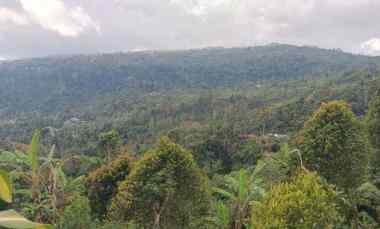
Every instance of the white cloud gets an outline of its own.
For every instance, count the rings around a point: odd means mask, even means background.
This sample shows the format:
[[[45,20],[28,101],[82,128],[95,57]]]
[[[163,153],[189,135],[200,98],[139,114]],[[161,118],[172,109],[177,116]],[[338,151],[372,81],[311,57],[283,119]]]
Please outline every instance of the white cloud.
[[[28,25],[29,23],[28,19],[26,16],[7,8],[4,8],[0,7],[0,23],[13,23],[17,25]]]
[[[368,53],[376,48],[376,42],[363,43],[371,38],[380,38],[378,21],[372,19],[378,17],[380,9],[380,0],[217,0],[32,0],[0,0],[0,6],[11,10],[29,22],[28,26],[19,26],[13,22],[21,21],[7,13],[2,13],[0,21],[0,53],[4,56],[39,56],[56,54],[112,52],[121,50],[148,49],[173,49],[194,48],[210,46],[222,46],[226,47],[255,45],[274,42],[304,45],[315,45],[326,48],[340,48],[346,51]],[[101,25],[102,36],[79,36],[99,29]],[[75,37],[77,39],[64,39],[64,36]],[[55,33],[63,35],[57,37]]]
[[[315,6],[315,0],[282,0],[280,5],[277,0],[182,0],[170,0],[171,3],[180,7],[188,14],[202,19],[204,23],[198,27],[211,33],[202,33],[213,37],[210,43],[205,45],[214,45],[219,42],[215,40],[216,36],[220,42],[224,46],[250,45],[259,43],[277,41],[277,37],[283,37],[280,33],[288,31],[293,27],[299,23],[306,20],[308,16]]]
[[[362,51],[366,54],[375,55],[379,55],[380,53],[380,38],[373,38],[367,41],[362,43],[361,46]]]
[[[36,23],[40,24],[43,28],[54,31],[58,33],[63,36],[72,37],[76,37],[85,31],[90,29],[94,29],[99,32],[100,28],[92,19],[81,7],[67,8],[62,0],[20,0],[21,5],[26,12]]]
[[[217,8],[226,7],[224,6],[230,5],[235,1],[233,0],[198,0],[194,1],[180,0],[171,0],[171,3],[176,4],[180,6],[189,13],[196,16],[204,16],[208,14],[209,12],[214,10]]]

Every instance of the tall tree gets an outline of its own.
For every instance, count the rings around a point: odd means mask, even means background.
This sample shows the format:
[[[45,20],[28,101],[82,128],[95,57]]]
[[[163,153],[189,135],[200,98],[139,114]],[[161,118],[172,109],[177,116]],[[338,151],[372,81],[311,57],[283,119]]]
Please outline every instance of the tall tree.
[[[114,129],[108,132],[102,133],[99,136],[99,144],[102,151],[104,152],[106,160],[109,162],[110,162],[112,157],[120,148],[123,142],[119,133],[116,129]]]
[[[87,195],[92,212],[95,215],[102,220],[106,216],[107,210],[112,198],[115,196],[119,182],[124,181],[131,170],[131,157],[127,154],[123,154],[110,163],[103,166],[97,169],[90,173],[86,180]]]
[[[346,103],[338,101],[331,102],[322,104],[319,110],[315,112],[311,119],[307,121],[297,140],[299,148],[303,154],[304,163],[307,168],[311,170],[316,171],[330,182],[346,190],[357,187],[362,183],[366,176],[367,172],[369,149],[364,130],[350,108]]]
[[[380,182],[380,89],[370,103],[369,108],[366,119],[367,127],[369,134],[370,143],[374,149],[374,157],[372,161],[371,159],[371,173],[377,184],[378,183]]]
[[[233,158],[234,152],[236,152],[238,148],[239,136],[239,132],[235,130],[234,126],[229,123],[227,124],[218,122],[218,123],[211,125],[209,129],[206,134],[200,142],[193,147],[194,154],[195,158],[199,165],[203,168],[210,174],[221,173],[226,174],[231,172],[233,164]]]
[[[208,195],[207,180],[196,164],[191,153],[180,146],[171,142],[166,138],[162,138],[156,148],[148,152],[135,166],[130,174],[124,182],[120,184],[118,192],[112,203],[111,209],[112,211],[111,216],[119,220],[132,221],[136,223],[142,228],[164,229],[185,228],[191,228],[199,218],[206,217],[208,209]]]

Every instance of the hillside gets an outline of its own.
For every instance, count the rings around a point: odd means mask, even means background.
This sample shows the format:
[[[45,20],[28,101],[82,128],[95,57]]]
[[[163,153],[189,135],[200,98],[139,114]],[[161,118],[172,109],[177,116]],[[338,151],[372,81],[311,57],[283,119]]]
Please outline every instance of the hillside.
[[[47,127],[57,145],[62,145],[61,150],[91,152],[99,132],[115,127],[120,130],[126,139],[153,139],[159,134],[165,133],[180,126],[206,128],[210,120],[236,123],[242,133],[254,133],[262,130],[262,121],[268,122],[267,127],[272,131],[287,133],[298,128],[307,114],[323,100],[342,98],[352,102],[357,115],[364,113],[366,106],[362,98],[363,90],[370,94],[369,81],[374,79],[379,58],[354,55],[335,50],[327,50],[315,48],[273,44],[266,46],[246,48],[213,48],[197,50],[124,53],[82,56],[54,57],[13,61],[0,63],[0,138],[16,141],[26,142],[33,129]],[[286,117],[290,109],[299,109],[301,119]],[[261,115],[269,110],[273,115]],[[306,98],[308,102],[300,105]],[[309,101],[312,97],[315,104]]]
[[[317,75],[321,73],[346,71],[358,68],[366,68],[377,60],[369,57],[353,55],[334,50],[326,50],[308,47],[300,47],[284,45],[271,45],[252,48],[241,48],[225,49],[221,48],[183,51],[127,53],[81,56],[43,58],[8,62],[0,64],[0,95],[1,113],[28,111],[61,111],[74,105],[82,105],[95,97],[109,94],[126,93],[132,96],[158,91],[176,89],[230,87],[237,86],[245,82],[254,82],[260,80],[281,80],[298,79],[306,75]]]

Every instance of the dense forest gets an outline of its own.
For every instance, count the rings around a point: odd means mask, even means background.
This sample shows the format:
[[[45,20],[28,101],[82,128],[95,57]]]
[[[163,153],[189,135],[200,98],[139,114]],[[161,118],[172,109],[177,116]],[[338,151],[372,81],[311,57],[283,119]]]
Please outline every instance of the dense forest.
[[[0,227],[20,229],[37,228],[80,229],[135,228],[155,229],[200,228],[214,229],[311,228],[380,228],[380,58],[349,54],[341,51],[276,44],[263,46],[240,48],[215,48],[181,51],[152,51],[80,56],[63,56],[0,62],[0,210]]]

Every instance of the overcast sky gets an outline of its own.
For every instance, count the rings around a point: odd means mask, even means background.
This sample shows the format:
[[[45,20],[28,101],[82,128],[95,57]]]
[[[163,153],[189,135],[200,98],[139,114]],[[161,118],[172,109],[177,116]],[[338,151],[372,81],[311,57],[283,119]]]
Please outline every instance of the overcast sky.
[[[311,45],[326,48],[339,48],[350,52],[380,55],[380,0],[0,0],[0,59],[16,58],[62,54],[68,54],[167,49],[184,49],[217,46],[231,47],[236,46],[250,46],[276,42],[303,45]]]

